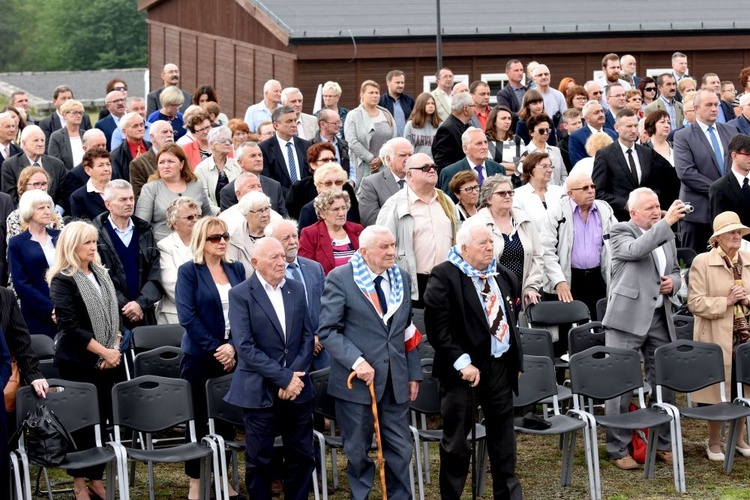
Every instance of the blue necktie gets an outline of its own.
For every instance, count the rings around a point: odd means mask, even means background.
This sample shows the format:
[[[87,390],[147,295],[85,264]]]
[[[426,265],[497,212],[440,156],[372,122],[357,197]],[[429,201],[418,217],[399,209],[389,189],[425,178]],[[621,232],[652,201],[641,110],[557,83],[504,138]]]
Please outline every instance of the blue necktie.
[[[387,301],[381,286],[382,279],[383,280],[383,276],[378,276],[374,278],[374,283],[378,299],[380,303],[382,313],[384,316],[387,312]]]
[[[708,130],[711,141],[712,146],[719,168],[720,174],[723,176],[725,173],[725,167],[723,158],[721,153],[721,149],[717,138],[713,126],[709,126]]]
[[[478,183],[480,186],[482,185],[484,180],[483,171],[483,167],[482,165],[478,165],[474,167],[477,173],[478,177]]]
[[[290,178],[292,183],[295,183],[298,179],[296,169],[296,164],[293,153],[292,149],[292,145],[291,141],[286,143],[287,154],[288,158],[288,163]]]
[[[308,300],[307,296],[307,292],[305,283],[301,275],[299,267],[296,262],[292,262],[287,264],[287,270],[290,271],[291,277],[293,280],[297,281],[302,284],[305,289],[305,295],[306,301]]]

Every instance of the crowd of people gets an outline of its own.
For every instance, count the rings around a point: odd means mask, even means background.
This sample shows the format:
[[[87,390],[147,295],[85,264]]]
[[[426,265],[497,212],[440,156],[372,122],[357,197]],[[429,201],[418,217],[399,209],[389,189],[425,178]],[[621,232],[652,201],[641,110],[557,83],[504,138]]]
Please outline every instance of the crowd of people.
[[[55,88],[52,114],[37,122],[28,114],[28,94],[17,91],[0,114],[0,285],[0,325],[24,378],[43,398],[48,386],[29,347],[29,334],[56,338],[55,360],[63,378],[96,383],[103,420],[111,416],[110,388],[125,377],[120,345],[137,326],[180,323],[185,329],[181,376],[192,384],[197,433],[207,432],[204,384],[209,378],[235,372],[226,401],[244,409],[246,439],[246,486],[250,498],[270,498],[274,480],[281,476],[285,498],[307,498],[316,464],[312,447],[314,401],[310,372],[330,367],[328,393],[335,399],[336,423],[342,437],[352,498],[366,499],[373,486],[374,464],[367,454],[372,436],[369,384],[377,398],[389,497],[409,499],[409,403],[417,397],[422,374],[417,343],[427,340],[435,350],[433,372],[442,385],[441,498],[460,499],[467,478],[470,451],[465,437],[473,423],[472,386],[485,415],[494,498],[522,498],[516,471],[512,400],[524,360],[517,327],[524,322],[524,308],[541,301],[584,301],[594,317],[599,300],[606,299],[606,345],[642,351],[650,384],[654,387],[653,350],[676,339],[672,318],[683,283],[676,248],[694,250],[686,307],[696,316],[695,340],[722,345],[727,381],[732,379],[732,349],[749,338],[738,333],[736,319],[750,312],[750,258],[744,238],[750,235],[750,67],[739,72],[740,93],[712,72],[697,79],[687,73],[687,56],[676,51],[671,58],[672,70],[654,77],[639,77],[634,56],[604,55],[601,79],[582,82],[563,77],[556,89],[548,66],[511,59],[504,67],[508,80],[491,107],[488,82],[456,82],[449,67],[437,71],[435,91],[408,96],[404,71],[389,71],[384,88],[372,79],[361,83],[357,108],[340,107],[341,86],[332,80],[322,85],[323,108],[314,115],[303,112],[303,92],[270,79],[263,87],[263,100],[248,107],[244,117],[227,117],[212,85],[202,85],[192,94],[181,89],[179,67],[168,63],[162,72],[163,86],[143,98],[129,95],[127,83],[115,78],[106,86],[106,106],[94,126],[69,86]],[[72,471],[76,499],[104,497],[101,468]],[[640,467],[628,453],[629,433],[607,431],[608,456],[621,470]],[[710,424],[706,452],[709,460],[724,460],[719,424]],[[188,462],[189,499],[199,495],[199,465]],[[657,458],[671,464],[669,435],[659,436]],[[694,395],[700,404],[719,401],[718,384]],[[606,403],[608,415],[628,411],[629,395]],[[411,317],[414,309],[425,309],[426,332],[415,330]],[[274,461],[274,437],[283,436],[283,468]],[[567,352],[567,339],[561,334],[554,344],[557,355]],[[750,446],[742,433],[736,451],[750,457]],[[351,371],[359,380],[350,391],[345,385]]]

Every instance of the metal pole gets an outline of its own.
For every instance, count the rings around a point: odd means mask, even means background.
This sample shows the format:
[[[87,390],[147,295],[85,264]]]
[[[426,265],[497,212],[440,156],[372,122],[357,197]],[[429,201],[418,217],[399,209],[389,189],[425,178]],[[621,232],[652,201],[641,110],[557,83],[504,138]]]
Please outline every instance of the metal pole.
[[[442,46],[441,23],[440,0],[436,0],[437,10],[437,29],[436,40],[437,62],[437,68],[438,72],[443,66],[442,59]]]

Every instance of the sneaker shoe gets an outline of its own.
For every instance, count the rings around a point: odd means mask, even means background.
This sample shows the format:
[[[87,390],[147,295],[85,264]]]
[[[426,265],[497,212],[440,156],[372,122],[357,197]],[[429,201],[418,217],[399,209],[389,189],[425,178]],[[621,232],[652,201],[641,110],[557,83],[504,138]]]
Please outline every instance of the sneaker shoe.
[[[629,455],[625,455],[627,456],[617,459],[611,459],[611,462],[618,468],[622,470],[632,470],[639,469],[640,465]]]

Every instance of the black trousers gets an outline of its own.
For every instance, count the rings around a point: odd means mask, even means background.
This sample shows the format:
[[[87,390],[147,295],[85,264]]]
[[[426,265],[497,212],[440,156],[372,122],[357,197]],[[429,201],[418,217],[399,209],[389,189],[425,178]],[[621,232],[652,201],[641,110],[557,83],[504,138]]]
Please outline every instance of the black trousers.
[[[442,500],[459,500],[463,491],[469,469],[471,454],[470,445],[467,439],[475,422],[476,406],[481,404],[485,417],[487,443],[493,486],[494,499],[522,499],[521,483],[515,474],[516,460],[516,441],[513,420],[513,397],[508,379],[517,375],[508,373],[503,357],[491,360],[488,368],[480,374],[480,382],[475,391],[474,409],[470,407],[471,394],[472,388],[467,384],[441,389],[441,409],[444,425],[444,433],[440,445],[440,491]]]
[[[584,302],[588,308],[592,319],[596,317],[596,302],[607,295],[606,284],[602,276],[600,267],[589,269],[571,269],[571,284],[570,282],[571,293],[574,299]],[[598,318],[600,322],[602,318]]]
[[[680,246],[683,247],[691,248],[697,252],[698,254],[706,252],[708,244],[708,240],[713,233],[711,224],[705,223],[687,222],[683,220],[680,223]]]

